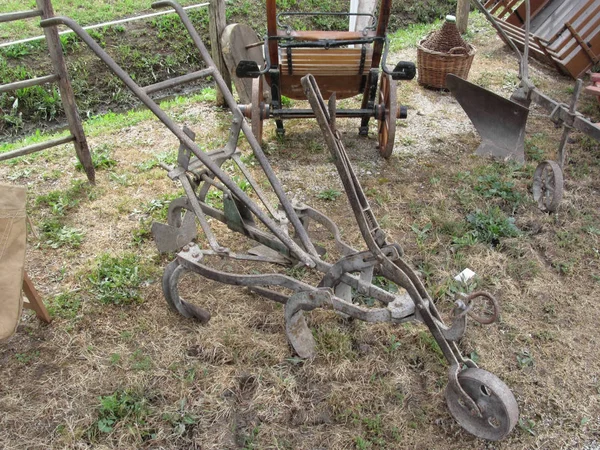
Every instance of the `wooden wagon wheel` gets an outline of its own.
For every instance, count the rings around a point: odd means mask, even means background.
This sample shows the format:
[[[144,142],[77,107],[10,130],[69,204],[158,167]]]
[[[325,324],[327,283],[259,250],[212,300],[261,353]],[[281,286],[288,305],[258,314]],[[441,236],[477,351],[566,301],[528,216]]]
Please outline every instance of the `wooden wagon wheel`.
[[[396,121],[398,113],[397,94],[397,82],[388,75],[384,73],[381,78],[378,102],[379,102],[377,118],[379,124],[378,129],[379,154],[385,158],[389,158],[393,152],[396,125]]]
[[[263,87],[262,76],[252,79],[252,91],[251,114],[251,122],[252,132],[262,147],[263,124],[265,107],[263,92]]]
[[[563,177],[562,170],[556,162],[548,160],[539,164],[535,170],[533,182],[533,196],[539,207],[542,211],[553,212],[558,208],[563,196]]]

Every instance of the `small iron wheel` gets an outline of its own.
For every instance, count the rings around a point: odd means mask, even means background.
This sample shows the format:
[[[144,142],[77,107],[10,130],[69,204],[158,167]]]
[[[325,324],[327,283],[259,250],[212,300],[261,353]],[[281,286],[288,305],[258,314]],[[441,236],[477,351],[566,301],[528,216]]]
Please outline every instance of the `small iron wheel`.
[[[384,73],[381,78],[380,85],[378,102],[381,109],[380,117],[377,118],[378,122],[378,139],[380,155],[385,158],[389,158],[392,154],[395,136],[396,122],[398,113],[397,94],[397,82],[388,75]]]
[[[252,79],[251,125],[252,131],[258,142],[262,147],[263,121],[263,112],[265,108],[263,92],[263,86],[262,75],[257,78]]]
[[[563,175],[560,166],[554,161],[547,160],[539,164],[535,171],[533,181],[533,195],[534,199],[537,203],[541,211],[552,212],[556,211],[563,197]]]
[[[512,392],[499,378],[487,371],[477,368],[469,368],[458,374],[458,381],[463,390],[472,398],[479,408],[481,416],[471,411],[461,400],[458,394],[448,384],[445,394],[448,407],[453,417],[466,431],[479,438],[495,441],[502,439],[509,434],[517,423],[519,414],[517,402]]]

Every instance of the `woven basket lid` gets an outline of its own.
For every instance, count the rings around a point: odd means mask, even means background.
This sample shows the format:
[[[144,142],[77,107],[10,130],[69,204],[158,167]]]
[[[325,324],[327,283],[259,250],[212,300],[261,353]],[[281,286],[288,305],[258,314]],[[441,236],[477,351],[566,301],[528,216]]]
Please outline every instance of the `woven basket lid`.
[[[469,46],[462,38],[456,26],[455,21],[456,20],[454,16],[447,16],[443,26],[438,30],[430,34],[421,44],[424,48],[441,53],[446,53],[455,48],[464,48],[469,52]]]

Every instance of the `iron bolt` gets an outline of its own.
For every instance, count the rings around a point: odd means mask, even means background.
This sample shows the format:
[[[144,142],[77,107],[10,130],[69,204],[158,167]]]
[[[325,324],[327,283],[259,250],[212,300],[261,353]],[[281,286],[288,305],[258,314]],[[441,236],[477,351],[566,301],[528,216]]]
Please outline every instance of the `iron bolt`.
[[[195,258],[197,258],[201,255],[197,252],[193,252],[195,253],[192,253],[192,257]]]
[[[185,245],[182,250],[185,252],[188,252],[190,249],[189,245]]]

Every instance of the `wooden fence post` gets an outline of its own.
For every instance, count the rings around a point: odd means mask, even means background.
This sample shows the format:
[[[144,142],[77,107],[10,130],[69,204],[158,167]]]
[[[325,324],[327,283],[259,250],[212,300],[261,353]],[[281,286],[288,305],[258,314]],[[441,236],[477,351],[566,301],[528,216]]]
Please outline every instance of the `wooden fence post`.
[[[209,7],[209,29],[211,48],[211,56],[229,89],[231,90],[231,80],[230,75],[222,55],[221,34],[226,26],[225,5],[225,0],[210,0]],[[217,103],[220,107],[226,105],[222,92],[217,88]]]
[[[458,0],[457,3],[456,18],[457,16],[457,27],[460,33],[463,34],[467,31],[468,19],[469,12],[470,6],[470,0]]]

